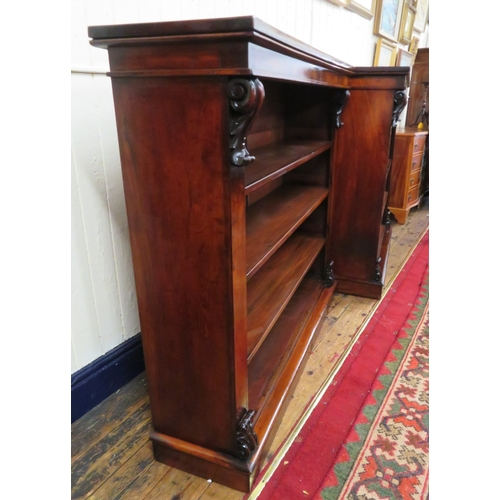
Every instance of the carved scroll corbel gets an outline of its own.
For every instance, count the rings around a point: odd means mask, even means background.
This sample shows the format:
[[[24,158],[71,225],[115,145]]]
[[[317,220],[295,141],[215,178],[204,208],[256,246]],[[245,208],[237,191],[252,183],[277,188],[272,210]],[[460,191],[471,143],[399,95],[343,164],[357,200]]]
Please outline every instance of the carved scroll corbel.
[[[258,439],[253,428],[253,419],[256,412],[253,410],[247,410],[243,408],[244,413],[243,414],[239,421],[237,431],[237,455],[240,460],[248,460],[258,445]]]
[[[324,283],[326,287],[330,287],[333,286],[334,282],[333,263],[335,262],[331,261],[327,266],[326,269]]]
[[[334,96],[334,114],[335,128],[339,128],[345,124],[340,120],[341,114],[350,96],[349,90],[343,90],[335,93]]]
[[[387,207],[386,209],[385,218],[385,222],[386,230],[388,230],[390,228],[391,224],[390,214],[392,213],[390,211]]]
[[[394,98],[393,116],[392,123],[392,128],[396,127],[400,116],[407,102],[407,95],[406,90],[395,91]]]
[[[230,151],[231,163],[236,166],[245,166],[255,160],[255,157],[250,155],[246,145],[247,139],[246,134],[251,125],[263,102],[265,93],[263,84],[257,79],[235,78],[229,81],[229,95],[231,108],[229,128],[230,134]]]
[[[377,260],[375,267],[375,277],[374,275],[375,281],[380,281],[382,276],[382,271],[380,265],[381,261],[381,257],[380,256]]]

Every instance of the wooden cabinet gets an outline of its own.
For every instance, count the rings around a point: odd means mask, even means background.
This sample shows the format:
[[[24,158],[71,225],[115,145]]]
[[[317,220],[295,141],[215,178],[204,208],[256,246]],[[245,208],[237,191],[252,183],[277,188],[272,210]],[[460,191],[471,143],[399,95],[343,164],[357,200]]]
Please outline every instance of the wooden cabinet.
[[[397,131],[391,177],[389,203],[389,209],[400,224],[406,223],[410,209],[420,204],[422,193],[422,168],[426,147],[427,131],[419,131],[418,129],[407,128]]]
[[[401,68],[354,68],[309,47],[253,17],[90,27],[91,44],[108,49],[140,318],[154,430],[151,435],[156,460],[244,491],[249,490],[271,443],[337,283],[331,265],[353,246],[337,247],[337,233],[345,232],[343,212],[352,224],[376,207],[375,232],[379,232],[386,183],[373,174],[370,157],[349,158],[348,151],[370,150],[385,175],[394,114],[399,111],[394,97],[406,87],[407,71]],[[375,110],[370,118],[377,132],[358,130],[350,122],[342,135],[343,110],[354,120],[359,109]],[[343,189],[353,194],[349,179],[359,186],[361,199],[339,207]],[[354,227],[361,246],[367,226]],[[383,183],[366,190],[360,187],[376,178]],[[383,105],[364,104],[381,98]],[[377,203],[369,201],[376,193]]]
[[[344,126],[340,128],[336,137],[332,221],[332,257],[334,261],[334,272],[338,282],[337,291],[372,298],[380,298],[384,287],[391,230],[388,208],[388,200],[395,131],[399,115],[406,104],[406,93],[402,90],[395,92],[386,81],[376,87],[366,75],[358,74],[351,82],[350,98],[342,116]]]
[[[430,92],[429,85],[429,48],[419,48],[416,55],[412,68],[408,107],[406,118],[406,126],[409,127],[417,126],[420,121],[424,124],[424,129],[427,130],[429,123],[429,97]]]

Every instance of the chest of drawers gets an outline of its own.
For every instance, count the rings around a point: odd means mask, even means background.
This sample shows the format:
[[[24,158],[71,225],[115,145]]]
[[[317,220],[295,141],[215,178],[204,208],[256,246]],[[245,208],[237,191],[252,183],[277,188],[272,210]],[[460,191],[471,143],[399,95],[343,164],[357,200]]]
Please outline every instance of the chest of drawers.
[[[428,132],[414,128],[405,128],[396,132],[396,136],[391,175],[388,207],[400,225],[406,223],[410,209],[419,205],[421,198],[422,165],[425,151]]]

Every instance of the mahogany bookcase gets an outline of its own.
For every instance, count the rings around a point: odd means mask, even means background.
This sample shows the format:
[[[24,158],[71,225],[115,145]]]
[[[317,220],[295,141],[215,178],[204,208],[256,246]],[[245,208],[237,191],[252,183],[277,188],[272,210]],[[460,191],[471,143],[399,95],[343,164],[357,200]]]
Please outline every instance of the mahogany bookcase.
[[[90,44],[108,49],[128,220],[153,424],[152,441],[156,460],[243,491],[249,490],[270,445],[300,375],[315,334],[320,329],[325,310],[335,290],[373,297],[380,297],[390,235],[387,200],[392,145],[396,120],[405,104],[408,68],[354,68],[290,37],[252,16],[232,18],[89,27]]]

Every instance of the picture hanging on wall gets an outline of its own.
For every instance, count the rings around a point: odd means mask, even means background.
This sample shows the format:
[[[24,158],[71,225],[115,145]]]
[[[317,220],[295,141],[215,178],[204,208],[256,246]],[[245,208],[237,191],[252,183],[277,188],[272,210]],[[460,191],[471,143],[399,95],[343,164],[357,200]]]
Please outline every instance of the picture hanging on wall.
[[[396,42],[398,41],[403,5],[406,0],[378,0],[376,10],[374,26],[374,33],[391,41]]]
[[[352,11],[358,14],[367,19],[372,19],[374,15],[376,0],[348,0],[347,8]]]
[[[403,10],[400,29],[399,34],[399,42],[406,45],[410,43],[413,31],[413,27],[415,19],[415,15],[416,9],[409,4],[408,0],[404,5]]]
[[[396,66],[407,66],[411,67],[413,64],[414,59],[414,55],[412,53],[401,48],[399,48],[396,59]]]
[[[381,38],[376,43],[374,58],[374,66],[394,66],[396,58],[397,52],[397,46]]]
[[[428,19],[429,9],[429,0],[419,0],[417,6],[414,25],[414,30],[420,32],[425,31],[425,27]]]
[[[348,3],[348,0],[329,0],[330,2],[340,6],[342,6],[346,7]]]
[[[414,55],[417,53],[418,49],[419,39],[420,41],[419,37],[415,36],[414,35],[409,46],[409,52],[410,52]]]

